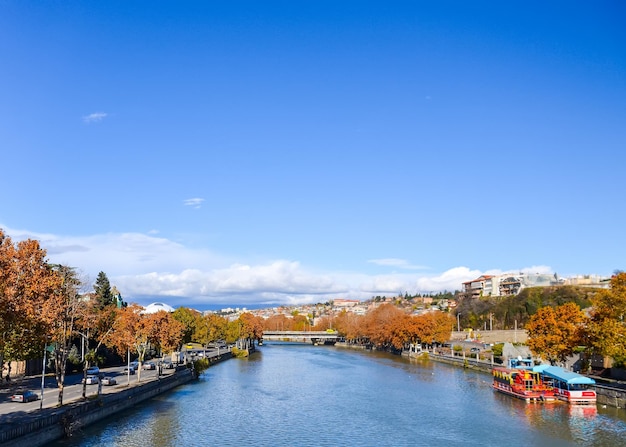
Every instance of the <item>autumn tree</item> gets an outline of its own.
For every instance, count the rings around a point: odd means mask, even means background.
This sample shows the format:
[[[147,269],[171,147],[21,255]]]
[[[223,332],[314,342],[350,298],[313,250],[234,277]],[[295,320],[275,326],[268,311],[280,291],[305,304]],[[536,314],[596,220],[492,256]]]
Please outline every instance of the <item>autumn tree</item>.
[[[248,312],[245,312],[238,318],[242,325],[240,338],[243,338],[251,340],[258,340],[262,339],[263,335],[263,319],[252,314]]]
[[[153,329],[149,339],[150,345],[158,351],[161,356],[165,353],[171,353],[179,348],[182,343],[184,329],[184,325],[177,320],[168,312],[162,310],[155,313],[145,316],[147,327]],[[159,363],[159,376],[161,373],[161,363]]]
[[[555,308],[548,306],[540,308],[530,319],[526,326],[528,337],[527,344],[533,353],[547,359],[552,364],[563,362],[574,353],[574,349],[580,344],[586,318],[584,314],[576,304],[570,302]]]
[[[114,328],[116,319],[119,315],[117,311],[117,304],[113,302],[105,306],[101,306],[101,302],[95,298],[95,294],[87,294],[83,296],[83,305],[80,312],[76,326],[76,333],[80,338],[86,352],[83,359],[83,378],[86,378],[88,368],[93,365],[97,365],[101,359],[99,352],[101,346],[106,345],[109,335]],[[84,379],[82,394],[85,399],[87,386]],[[100,394],[101,389],[100,384],[98,390]]]
[[[38,242],[31,239],[15,243],[0,229],[0,298],[2,302],[0,309],[0,330],[2,335],[0,341],[0,367],[5,359],[18,360],[40,357],[43,353],[47,337],[51,336],[52,326],[62,303],[61,292],[61,279],[48,263],[46,259],[46,251],[41,249]]]
[[[310,323],[310,322],[307,316],[300,314],[293,316],[292,323],[292,329],[290,330],[297,331],[305,331],[311,328]]]
[[[434,311],[411,317],[407,324],[407,334],[409,337],[408,341],[412,343],[417,343],[429,345],[435,343],[443,344],[449,340],[455,324],[455,319],[447,313],[439,311]]]
[[[48,319],[50,343],[53,348],[52,353],[54,360],[57,385],[59,389],[58,400],[59,406],[63,404],[63,394],[67,362],[75,335],[77,322],[86,304],[79,293],[83,283],[74,268],[61,265],[54,265],[53,269],[61,280],[61,284],[56,294],[44,301],[41,311],[43,316]]]
[[[136,304],[132,304],[124,308],[117,309],[117,314],[114,325],[109,337],[110,342],[118,352],[122,355],[128,352],[138,354],[139,367],[137,373],[137,381],[141,381],[141,372],[146,353],[149,347],[149,342],[154,329],[148,324],[150,323],[143,314],[143,308]]]
[[[363,323],[364,317],[356,314],[352,312],[348,312],[344,309],[332,320],[328,326],[323,320],[316,328],[324,328],[333,327],[348,341],[357,343],[365,341],[364,336]]]
[[[293,319],[288,317],[282,313],[277,315],[273,315],[269,317],[264,321],[263,325],[265,330],[270,331],[288,331],[292,329],[292,325]]]
[[[585,332],[585,342],[589,353],[612,357],[615,367],[626,366],[626,272],[617,272],[611,279],[611,287],[607,290],[600,290],[593,299],[593,306],[591,312],[591,317]]]
[[[404,346],[406,333],[404,328],[407,315],[401,310],[392,304],[387,303],[380,306],[367,314],[364,320],[364,335],[368,337],[372,343],[383,348],[391,348],[400,349]]]

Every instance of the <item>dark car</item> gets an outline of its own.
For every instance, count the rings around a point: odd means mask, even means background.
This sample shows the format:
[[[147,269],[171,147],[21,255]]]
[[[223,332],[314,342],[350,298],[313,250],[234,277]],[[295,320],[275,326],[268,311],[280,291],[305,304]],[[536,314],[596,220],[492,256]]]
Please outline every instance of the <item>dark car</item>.
[[[31,391],[23,391],[25,392],[17,393],[15,394],[10,396],[10,400],[14,402],[28,402],[35,401],[39,399],[39,396],[35,393]]]

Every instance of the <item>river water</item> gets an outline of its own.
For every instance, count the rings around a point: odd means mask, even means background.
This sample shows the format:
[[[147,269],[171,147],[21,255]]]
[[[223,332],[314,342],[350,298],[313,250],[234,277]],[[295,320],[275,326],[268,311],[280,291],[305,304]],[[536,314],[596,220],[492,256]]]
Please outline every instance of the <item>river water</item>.
[[[55,446],[113,446],[136,447],[204,446],[290,446],[476,446],[626,446],[626,411],[612,408],[584,409],[562,404],[530,404],[492,391],[490,375],[430,361],[409,360],[399,356],[334,347],[276,343],[265,345],[248,359],[233,359],[213,366],[203,374],[198,382],[188,384],[125,412],[118,417],[86,428],[69,440],[58,442]]]

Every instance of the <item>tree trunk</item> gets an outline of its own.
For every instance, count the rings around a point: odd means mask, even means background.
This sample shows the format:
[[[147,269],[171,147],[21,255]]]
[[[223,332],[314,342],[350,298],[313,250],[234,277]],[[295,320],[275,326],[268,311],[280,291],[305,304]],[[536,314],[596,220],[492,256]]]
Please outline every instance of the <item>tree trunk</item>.
[[[59,390],[58,397],[58,405],[60,408],[63,404],[63,395],[64,387],[63,383],[60,383],[58,386]]]

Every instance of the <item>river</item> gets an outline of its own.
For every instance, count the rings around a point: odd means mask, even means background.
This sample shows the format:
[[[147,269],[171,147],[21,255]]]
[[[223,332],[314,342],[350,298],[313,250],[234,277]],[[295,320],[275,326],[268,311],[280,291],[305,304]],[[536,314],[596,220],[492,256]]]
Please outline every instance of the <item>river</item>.
[[[394,446],[506,446],[510,445],[541,446],[626,446],[626,410],[602,407],[592,411],[563,404],[531,404],[496,393],[491,390],[491,375],[430,361],[417,361],[387,354],[334,347],[295,344],[269,343],[246,360],[232,359],[213,366],[203,374],[198,382],[191,383],[127,411],[113,419],[85,428],[71,439],[58,442],[55,447],[123,446],[128,447],[212,446],[290,446]]]

